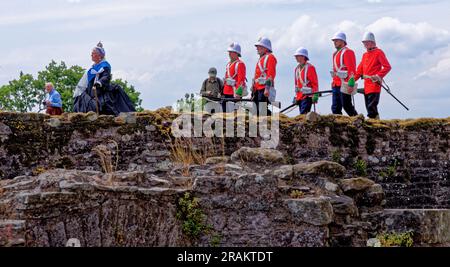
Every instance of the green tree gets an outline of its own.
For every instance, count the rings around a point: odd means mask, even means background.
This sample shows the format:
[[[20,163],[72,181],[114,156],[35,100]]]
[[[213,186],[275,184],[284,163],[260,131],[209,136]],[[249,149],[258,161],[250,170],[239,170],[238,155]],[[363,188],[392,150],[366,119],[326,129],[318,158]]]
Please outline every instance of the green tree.
[[[35,80],[32,75],[21,73],[19,79],[10,81],[8,85],[0,87],[0,109],[21,112],[25,112],[36,111],[37,107],[41,105],[40,110],[44,109],[41,104],[45,97],[45,92],[44,87],[46,82],[52,82],[61,95],[63,102],[63,108],[65,112],[73,112],[73,93],[76,86],[86,70],[79,66],[73,66],[69,67],[63,62],[58,63],[52,60],[44,70],[39,72]],[[134,104],[137,111],[143,111],[142,105],[142,99],[140,99],[140,94],[133,85],[128,84],[128,82],[121,79],[117,79],[112,82],[119,84],[129,96],[131,100]]]
[[[21,112],[30,112],[42,102],[45,96],[44,90],[39,87],[39,83],[35,80],[31,74],[24,74],[21,72],[18,79],[13,80],[7,85],[0,87],[0,108],[4,110],[14,111]]]

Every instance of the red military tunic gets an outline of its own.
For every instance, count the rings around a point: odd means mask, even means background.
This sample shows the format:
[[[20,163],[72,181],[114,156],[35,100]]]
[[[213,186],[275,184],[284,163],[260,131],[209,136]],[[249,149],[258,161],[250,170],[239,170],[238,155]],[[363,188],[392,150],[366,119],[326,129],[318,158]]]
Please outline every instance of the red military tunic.
[[[264,73],[266,77],[266,79],[271,79],[273,82],[273,87],[275,83],[276,71],[277,60],[275,57],[272,53],[268,53],[260,58],[256,66],[255,75],[254,77],[255,81],[254,88],[257,90],[263,90],[265,89],[265,85],[257,83],[257,79],[261,77],[262,77]]]
[[[295,84],[296,88],[300,89],[304,87],[308,87],[312,88],[312,92],[318,92],[318,90],[319,86],[317,73],[315,68],[312,64],[308,63],[307,63],[302,69],[300,65],[298,65],[295,70]],[[296,95],[296,99],[297,101],[306,99],[308,97],[312,97],[312,95],[306,96],[304,96],[302,92],[298,91]]]
[[[352,75],[355,75],[356,71],[356,57],[354,51],[348,48],[349,47],[345,47],[339,51],[336,51],[333,55],[333,70],[334,72],[343,71],[347,71],[348,75],[346,79],[345,78],[345,82],[349,82],[348,81]],[[340,78],[336,76],[333,79],[332,87],[338,87],[342,86],[342,82]]]
[[[238,60],[228,63],[226,68],[227,70],[225,76],[223,93],[226,95],[234,95],[236,89],[243,85],[244,88],[246,81],[246,68],[245,63],[238,59]],[[234,86],[230,85],[227,84],[227,79],[232,79],[236,82]]]
[[[381,49],[376,48],[372,50],[367,52],[363,56],[362,60],[357,69],[355,77],[356,80],[364,76],[373,76],[377,75],[381,78],[383,78],[390,72],[392,68],[385,54]],[[371,79],[365,79],[365,91],[364,89],[365,94],[377,93],[381,93],[381,85],[372,81]]]

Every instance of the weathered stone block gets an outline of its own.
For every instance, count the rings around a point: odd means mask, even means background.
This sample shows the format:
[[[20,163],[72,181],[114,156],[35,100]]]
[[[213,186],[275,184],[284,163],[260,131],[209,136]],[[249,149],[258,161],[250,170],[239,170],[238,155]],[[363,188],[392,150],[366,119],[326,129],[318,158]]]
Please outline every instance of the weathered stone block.
[[[375,184],[375,182],[369,179],[360,177],[361,178],[344,179],[339,182],[342,189],[345,193],[355,193],[359,191],[363,191],[369,188]]]
[[[330,199],[325,197],[321,197],[317,198],[291,199],[285,200],[285,204],[287,205],[289,211],[297,222],[302,223],[306,223],[318,226],[322,226],[330,224],[333,220],[334,215],[333,208],[331,204]]]
[[[220,163],[225,164],[230,162],[230,157],[226,156],[221,156],[223,157],[213,157],[206,159],[205,164],[209,165],[220,164]]]
[[[358,209],[353,199],[347,196],[332,196],[334,197],[330,197],[334,213],[339,214],[348,215],[346,214],[354,216],[358,214]]]
[[[271,149],[256,148],[242,147],[231,155],[231,160],[239,162],[241,161],[246,162],[250,162],[258,164],[266,164],[283,163],[284,159],[283,153],[277,150]]]
[[[294,170],[293,166],[291,165],[287,165],[276,168],[273,172],[273,175],[278,178],[284,180],[290,180],[293,178]]]
[[[339,164],[334,162],[324,161],[318,161],[320,162],[308,163],[303,163],[294,165],[294,176],[309,175],[315,175],[336,178],[342,178],[346,171],[345,167]]]

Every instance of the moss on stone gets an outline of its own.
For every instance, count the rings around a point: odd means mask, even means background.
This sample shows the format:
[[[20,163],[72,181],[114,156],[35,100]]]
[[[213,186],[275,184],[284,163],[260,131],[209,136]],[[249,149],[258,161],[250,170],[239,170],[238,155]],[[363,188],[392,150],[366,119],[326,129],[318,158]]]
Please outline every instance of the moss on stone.
[[[127,124],[120,127],[117,132],[121,135],[132,135],[139,131],[141,132],[145,131],[145,126],[144,126],[140,124]]]
[[[399,124],[401,128],[403,128],[407,130],[420,130],[424,129],[427,130],[431,127],[440,127],[445,126],[450,124],[450,119],[442,119],[426,118],[422,118],[420,119],[408,120],[400,122]]]

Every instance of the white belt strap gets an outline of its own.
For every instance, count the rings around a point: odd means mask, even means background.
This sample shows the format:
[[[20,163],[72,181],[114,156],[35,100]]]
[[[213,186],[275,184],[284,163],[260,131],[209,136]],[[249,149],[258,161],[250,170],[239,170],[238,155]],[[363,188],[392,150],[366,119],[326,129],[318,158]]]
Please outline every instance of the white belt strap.
[[[302,70],[299,65],[297,68],[296,75],[298,79],[302,82],[303,87],[305,87],[307,86],[309,82],[307,77],[309,68],[309,63],[307,63]],[[302,79],[301,75],[301,71],[304,70],[304,76]]]
[[[340,67],[338,68],[336,64],[336,57],[339,52],[340,51],[336,52],[336,53],[333,58],[333,63],[336,70],[336,71],[340,71],[345,67],[344,62],[344,56],[345,52],[349,49],[346,47],[345,47],[341,50],[340,59]]]
[[[265,56],[264,55],[264,59],[263,66],[261,66],[261,58],[258,62],[258,68],[260,69],[261,73],[265,73],[267,66],[269,55],[269,54]]]
[[[228,78],[232,78],[233,79],[237,76],[238,72],[238,68],[240,63],[240,61],[237,61],[235,64],[235,72],[233,76],[231,76],[230,69],[232,63],[228,63],[227,68],[227,74]]]

